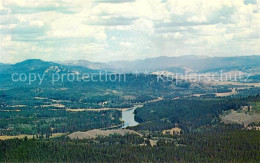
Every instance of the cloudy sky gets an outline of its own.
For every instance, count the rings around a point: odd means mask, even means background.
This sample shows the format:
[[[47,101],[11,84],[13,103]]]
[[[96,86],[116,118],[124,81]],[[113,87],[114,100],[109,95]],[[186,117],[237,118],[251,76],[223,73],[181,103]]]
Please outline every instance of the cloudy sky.
[[[95,61],[130,60],[161,56],[201,55],[214,56],[260,55],[260,0],[94,0],[0,0],[0,62],[8,63],[12,63],[24,60],[30,58],[36,58],[53,61],[64,60],[77,60],[81,59]]]

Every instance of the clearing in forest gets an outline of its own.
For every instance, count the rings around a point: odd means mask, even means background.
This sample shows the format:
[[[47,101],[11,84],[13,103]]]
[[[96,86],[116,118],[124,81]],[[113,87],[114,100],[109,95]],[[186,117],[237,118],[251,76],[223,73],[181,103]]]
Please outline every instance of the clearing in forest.
[[[75,132],[71,134],[68,135],[69,138],[74,139],[94,139],[99,136],[107,136],[115,134],[118,134],[123,136],[127,134],[136,134],[140,136],[142,136],[141,134],[135,131],[127,129],[117,129],[107,130],[93,129],[95,130],[91,130],[84,132]]]

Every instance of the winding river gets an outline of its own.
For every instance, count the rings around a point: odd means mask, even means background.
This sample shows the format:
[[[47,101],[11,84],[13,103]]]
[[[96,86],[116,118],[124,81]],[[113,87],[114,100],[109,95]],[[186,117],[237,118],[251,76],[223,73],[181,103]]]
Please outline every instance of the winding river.
[[[161,97],[157,97],[159,98],[149,101],[146,102],[141,104],[135,105],[133,107],[126,111],[122,111],[122,120],[124,123],[122,127],[120,128],[132,127],[138,125],[139,123],[135,121],[135,115],[134,113],[135,109],[139,108],[144,106],[145,103],[152,103],[157,102],[163,100],[163,98]]]
[[[135,126],[139,124],[140,123],[136,122],[134,118],[135,116],[134,112],[135,110],[136,109],[140,107],[143,107],[143,105],[136,105],[130,109],[126,111],[123,111],[122,114],[122,119],[124,122],[123,126],[120,128],[123,128]]]

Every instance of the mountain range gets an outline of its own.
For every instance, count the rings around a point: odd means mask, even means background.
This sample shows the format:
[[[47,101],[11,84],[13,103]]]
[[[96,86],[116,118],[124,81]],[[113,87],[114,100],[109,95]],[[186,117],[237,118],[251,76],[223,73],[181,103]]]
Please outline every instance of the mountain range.
[[[0,63],[0,74],[7,74],[15,72],[33,72],[37,71],[44,72],[48,71],[49,72],[96,72],[100,70],[104,71],[122,73],[136,73],[149,72],[166,71],[176,73],[192,72],[199,73],[219,72],[221,70],[225,71],[223,72],[236,71],[249,72],[255,74],[259,74],[260,70],[260,56],[255,55],[253,56],[224,57],[206,57],[192,56],[170,57],[166,57],[148,58],[143,60],[125,61],[117,61],[104,63],[98,62],[92,62],[85,60],[80,60],[60,62],[50,62],[44,61],[37,59],[30,59],[14,64],[6,64]]]
[[[226,57],[202,57],[196,56],[190,55],[192,56],[170,57],[166,57],[148,58],[143,60],[125,61],[117,61],[104,63],[96,62],[91,62],[83,60],[73,61],[67,61],[62,63],[64,64],[78,66],[83,66],[92,69],[100,69],[104,70],[105,69],[114,72],[122,72],[127,73],[140,72],[149,71],[147,72],[161,71],[165,71],[182,73],[186,71],[191,72],[203,73],[210,72],[214,72],[222,70],[225,71],[247,71],[251,70],[255,71],[259,71],[260,63],[260,56],[255,55],[253,56]]]

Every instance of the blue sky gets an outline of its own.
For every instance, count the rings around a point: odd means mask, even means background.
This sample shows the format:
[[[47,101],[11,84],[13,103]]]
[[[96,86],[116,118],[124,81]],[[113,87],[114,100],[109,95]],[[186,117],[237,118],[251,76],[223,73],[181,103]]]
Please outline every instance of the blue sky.
[[[117,60],[128,60],[148,58],[160,56],[174,56],[191,55],[224,56],[253,55],[258,55],[260,50],[260,0],[166,0],[72,0],[0,0],[0,62],[9,63],[13,63],[31,58],[37,58],[52,61],[75,60],[86,60],[103,62]]]

